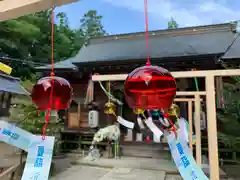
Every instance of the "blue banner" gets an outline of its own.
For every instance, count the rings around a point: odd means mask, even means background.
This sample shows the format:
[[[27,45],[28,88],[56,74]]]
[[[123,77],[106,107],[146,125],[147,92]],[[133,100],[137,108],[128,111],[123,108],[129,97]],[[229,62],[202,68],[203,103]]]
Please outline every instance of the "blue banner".
[[[33,134],[26,131],[13,125],[6,122],[2,120],[0,120],[0,141],[2,141],[13,146],[15,146],[26,151],[28,151],[28,148],[32,140],[35,136]]]
[[[204,173],[199,167],[196,163],[192,155],[186,142],[187,141],[182,139],[177,140],[173,132],[167,136],[168,142],[172,156],[177,167],[179,171],[179,172],[184,180],[208,180],[208,178]]]
[[[55,137],[50,136],[46,136],[44,141],[41,136],[35,136],[28,150],[28,154],[24,170],[23,175],[21,180],[48,180],[52,159],[54,144]]]

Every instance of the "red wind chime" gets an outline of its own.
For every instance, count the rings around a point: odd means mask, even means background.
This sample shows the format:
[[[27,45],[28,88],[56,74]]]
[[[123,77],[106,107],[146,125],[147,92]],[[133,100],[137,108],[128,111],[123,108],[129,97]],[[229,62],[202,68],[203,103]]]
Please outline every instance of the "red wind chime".
[[[72,95],[73,91],[71,86],[69,82],[65,79],[60,77],[56,77],[54,73],[54,25],[55,27],[54,18],[55,14],[54,13],[54,7],[52,7],[52,14],[51,31],[52,29],[51,36],[51,71],[50,76],[41,78],[34,86],[31,93],[32,101],[38,108],[39,110],[46,111],[45,120],[45,124],[43,128],[42,137],[43,141],[45,139],[45,135],[48,123],[51,115],[51,111],[53,110],[57,111],[59,110],[68,108],[70,104],[72,99]]]
[[[145,15],[146,37],[145,35],[146,42],[146,46],[147,60],[146,65],[135,69],[129,74],[125,82],[125,89],[124,89],[126,101],[131,108],[135,109],[139,109],[150,110],[159,109],[163,111],[163,112],[167,112],[173,101],[176,94],[176,83],[174,78],[169,71],[161,67],[151,65],[150,58],[149,40],[148,33],[148,1],[144,0]],[[174,126],[171,122],[171,120],[169,120],[172,125],[172,131],[176,131]],[[166,117],[168,117],[167,113],[164,113]],[[145,140],[148,141],[148,139]]]
[[[126,100],[130,107],[134,108],[149,109],[149,110],[154,109],[168,109],[172,103],[174,98],[176,94],[176,84],[175,80],[169,72],[165,69],[161,67],[157,66],[152,66],[150,62],[150,51],[149,47],[148,28],[148,7],[147,0],[144,0],[145,14],[146,36],[146,43],[147,61],[145,66],[137,68],[130,73],[127,78],[125,82],[125,92]]]

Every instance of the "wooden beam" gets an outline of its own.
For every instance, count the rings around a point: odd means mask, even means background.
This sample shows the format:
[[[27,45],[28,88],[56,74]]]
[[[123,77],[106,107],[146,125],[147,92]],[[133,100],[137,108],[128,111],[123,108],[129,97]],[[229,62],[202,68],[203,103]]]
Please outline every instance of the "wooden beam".
[[[175,98],[174,101],[177,102],[184,102],[193,101],[191,102],[195,101],[195,98]],[[199,100],[202,101],[202,99]]]
[[[79,1],[80,0],[4,0],[0,1],[0,21],[2,21],[17,18],[21,16],[22,16],[38,12],[49,9],[54,5],[57,6],[61,6],[65,4],[68,4]]]
[[[176,96],[190,96],[201,95],[199,96],[203,95],[206,95],[206,92],[204,91],[178,91],[177,93],[176,91]]]
[[[215,70],[197,71],[189,71],[171,72],[171,74],[176,78],[184,78],[201,77],[206,77],[207,75],[218,76],[239,76],[240,74],[240,69],[232,69],[230,70]],[[127,78],[128,74],[113,74],[111,75],[93,75],[92,78],[93,81],[123,81]]]

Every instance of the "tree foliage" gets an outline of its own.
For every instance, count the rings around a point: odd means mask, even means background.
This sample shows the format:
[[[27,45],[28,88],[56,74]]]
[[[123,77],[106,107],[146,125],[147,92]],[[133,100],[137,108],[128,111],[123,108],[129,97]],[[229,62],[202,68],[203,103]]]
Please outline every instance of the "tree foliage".
[[[97,14],[97,11],[93,10],[91,10],[84,14],[84,15],[80,20],[81,25],[79,30],[79,34],[83,36],[84,38],[84,45],[87,45],[92,37],[96,37],[105,35],[106,33],[102,24],[101,21],[103,17]]]
[[[178,28],[178,24],[177,23],[172,16],[171,18],[168,22],[168,29],[174,29]]]
[[[218,119],[222,124],[221,132],[219,134],[219,140],[223,143],[229,147],[240,150],[240,99],[240,82],[236,78],[235,81],[231,83],[224,83],[224,91],[223,89],[225,104],[225,108],[223,109],[219,112],[217,114]]]
[[[51,10],[48,10],[21,17],[17,19],[0,22],[0,61],[2,56],[11,58],[10,62],[13,69],[13,75],[18,77],[29,78],[34,71],[33,67],[50,63],[51,55],[51,32],[52,22],[51,18],[52,14]],[[56,14],[56,21],[54,25],[54,52],[55,62],[64,60],[76,55],[82,46],[88,44],[90,38],[103,35],[106,33],[101,22],[102,16],[98,15],[96,11],[90,9],[80,20],[80,27],[77,29],[70,29],[67,15],[62,12]]]

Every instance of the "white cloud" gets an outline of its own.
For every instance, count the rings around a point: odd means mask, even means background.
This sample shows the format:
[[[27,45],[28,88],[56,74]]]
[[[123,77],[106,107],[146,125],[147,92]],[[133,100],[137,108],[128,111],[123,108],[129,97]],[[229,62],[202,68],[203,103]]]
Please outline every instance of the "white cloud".
[[[219,23],[223,23],[229,21],[236,20],[240,20],[240,12],[237,10],[233,10],[238,6],[239,8],[240,2],[237,0],[197,0],[191,1],[193,0],[148,0],[148,4],[149,18],[154,18],[154,20],[167,20],[173,17],[177,21],[180,26],[190,26],[208,24]],[[104,0],[104,1],[112,4],[112,5],[124,7],[134,11],[140,12],[144,12],[144,0]]]

